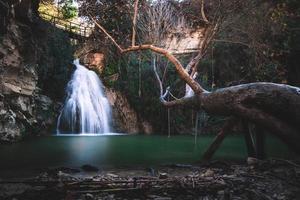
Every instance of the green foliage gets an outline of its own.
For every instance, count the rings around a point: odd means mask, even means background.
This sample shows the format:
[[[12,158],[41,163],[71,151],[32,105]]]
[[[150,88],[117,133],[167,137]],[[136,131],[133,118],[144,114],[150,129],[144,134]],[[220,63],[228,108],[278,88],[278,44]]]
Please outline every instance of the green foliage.
[[[77,17],[78,13],[78,9],[74,4],[73,0],[66,0],[64,4],[61,9],[63,16],[66,19],[71,19],[75,17]]]
[[[277,25],[279,32],[280,33],[276,34],[273,40],[273,47],[275,50],[273,57],[279,61],[281,65],[280,67],[286,72],[287,80],[288,83],[296,86],[300,86],[300,70],[299,65],[300,59],[299,55],[300,49],[300,25],[299,21],[300,13],[300,1],[296,0],[276,0],[273,7],[271,11],[270,17],[274,25]]]
[[[61,100],[65,94],[65,88],[68,81],[69,81],[72,68],[72,64],[74,48],[71,44],[67,34],[60,30],[54,27],[48,27],[47,32],[41,40],[43,47],[43,51],[39,60],[38,66],[38,72],[39,76],[38,85],[46,94],[54,99]]]

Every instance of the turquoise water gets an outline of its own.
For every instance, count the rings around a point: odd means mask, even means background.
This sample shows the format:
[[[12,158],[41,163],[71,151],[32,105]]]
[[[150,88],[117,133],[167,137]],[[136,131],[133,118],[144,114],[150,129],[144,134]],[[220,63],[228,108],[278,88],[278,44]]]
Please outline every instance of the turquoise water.
[[[53,136],[30,139],[13,145],[0,145],[0,158],[1,162],[0,169],[5,170],[46,169],[44,168],[62,166],[79,167],[85,164],[90,164],[100,167],[144,166],[158,165],[165,164],[192,164],[200,160],[202,154],[214,138],[211,136],[199,136],[195,146],[194,136],[175,136],[168,138],[165,136],[150,136],[128,135],[116,135],[114,136]],[[221,147],[217,152],[214,159],[225,159],[244,160],[247,156],[243,137],[239,136],[228,136],[224,141]],[[294,155],[289,152],[285,145],[284,145],[274,138],[267,138],[267,155],[271,157],[292,158]]]

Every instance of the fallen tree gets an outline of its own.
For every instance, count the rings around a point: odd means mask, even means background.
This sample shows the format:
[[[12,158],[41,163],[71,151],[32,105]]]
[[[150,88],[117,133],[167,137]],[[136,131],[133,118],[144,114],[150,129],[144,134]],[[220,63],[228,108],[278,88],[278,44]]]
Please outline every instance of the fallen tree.
[[[95,17],[89,15],[95,24],[117,48],[121,54],[132,52],[138,52],[147,50],[165,57],[175,68],[178,75],[187,85],[186,95],[184,97],[170,101],[166,100],[170,93],[169,87],[164,87],[161,79],[156,70],[156,65],[153,66],[160,90],[160,99],[163,104],[168,107],[179,106],[189,107],[193,109],[202,109],[206,112],[213,115],[218,115],[231,117],[230,122],[225,124],[224,128],[206,152],[204,156],[205,159],[210,159],[216,149],[220,144],[226,135],[226,132],[230,131],[235,124],[232,119],[232,117],[237,121],[241,120],[252,123],[266,130],[271,134],[275,135],[288,145],[295,152],[300,153],[300,146],[298,142],[300,138],[300,88],[284,84],[278,84],[266,82],[259,82],[239,85],[220,89],[213,91],[207,91],[195,80],[200,62],[205,55],[210,45],[217,35],[224,20],[224,15],[229,14],[222,12],[218,8],[211,18],[205,16],[204,1],[202,0],[201,12],[203,27],[203,36],[196,54],[185,67],[173,54],[161,45],[153,44],[136,44],[136,26],[138,17],[139,1],[135,0],[131,46],[124,48],[117,42],[99,22]],[[231,11],[239,8],[236,1],[232,5]],[[151,23],[160,23],[158,20]],[[164,30],[160,32],[164,35]]]

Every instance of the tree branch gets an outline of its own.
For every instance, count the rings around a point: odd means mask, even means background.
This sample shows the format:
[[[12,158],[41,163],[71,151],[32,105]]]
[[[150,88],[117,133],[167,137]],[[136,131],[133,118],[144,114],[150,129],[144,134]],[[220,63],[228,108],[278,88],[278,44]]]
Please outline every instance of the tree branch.
[[[206,161],[210,160],[214,154],[220,146],[224,139],[227,135],[229,132],[233,127],[236,121],[236,119],[232,117],[227,120],[218,134],[203,155],[203,160]]]
[[[168,95],[169,91],[169,87],[166,92],[163,96],[160,97],[160,100],[163,105],[167,107],[182,106],[186,107],[190,107],[194,108],[199,106],[197,99],[197,97],[193,95],[194,96],[185,97],[171,101],[166,101],[165,98]]]
[[[237,44],[242,45],[248,47],[250,47],[250,45],[246,43],[238,41],[227,40],[223,39],[216,39],[212,41],[217,42],[221,42],[226,43]]]
[[[124,53],[141,50],[150,50],[156,53],[160,54],[164,56],[174,65],[177,72],[180,78],[184,81],[193,89],[196,94],[199,94],[203,92],[205,92],[207,91],[198,84],[185,70],[177,58],[170,53],[166,50],[162,48],[154,46],[149,44],[147,44],[143,45],[130,47],[126,49],[125,49],[121,52]]]
[[[126,49],[121,48],[121,47],[109,33],[90,15],[90,16],[93,21],[100,29],[113,43],[120,51],[121,53],[125,53],[142,50],[150,50],[154,52],[162,55],[166,57],[170,62],[174,64],[176,70],[179,75],[180,78],[184,81],[193,89],[196,94],[199,94],[206,91],[205,89],[201,87],[199,83],[198,83],[191,77],[189,75],[185,70],[178,59],[166,50],[162,48],[158,47],[148,44],[146,44],[138,46],[133,46]]]
[[[218,28],[218,23],[216,23],[214,27],[209,26],[205,29],[204,33],[204,37],[201,43],[200,42],[199,50],[198,54],[189,62],[186,68],[187,73],[188,72],[191,71],[191,74],[189,75],[193,76],[197,71],[197,66],[198,64],[205,54],[210,43],[217,32]]]
[[[153,68],[155,75],[156,78],[159,85],[160,91],[160,95],[162,98],[163,94],[163,85],[161,80],[157,71],[156,63],[156,59],[157,58],[153,57]]]
[[[139,0],[135,0],[134,9],[133,25],[132,30],[132,46],[135,46],[136,36],[136,26],[137,18],[138,10],[138,6]]]
[[[115,40],[105,29],[105,28],[102,27],[90,14],[89,15],[92,20],[96,25],[97,26],[98,26],[103,33],[108,37],[119,50],[121,53],[123,50],[121,47]]]
[[[204,7],[204,0],[202,0],[201,3],[201,14],[203,19],[206,23],[210,23],[209,22],[205,14]]]

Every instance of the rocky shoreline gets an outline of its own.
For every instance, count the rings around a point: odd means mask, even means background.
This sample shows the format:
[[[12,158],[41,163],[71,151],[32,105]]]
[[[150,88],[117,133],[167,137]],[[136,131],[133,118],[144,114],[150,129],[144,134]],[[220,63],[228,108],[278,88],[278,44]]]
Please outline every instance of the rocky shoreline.
[[[97,199],[154,199],[158,200],[185,199],[274,199],[282,200],[287,199],[300,199],[300,168],[299,161],[292,161],[276,159],[272,159],[266,161],[248,160],[248,164],[243,164],[229,163],[221,161],[216,161],[208,163],[203,163],[196,166],[186,165],[161,166],[153,168],[124,168],[99,170],[95,167],[87,165],[82,167],[80,170],[68,168],[59,168],[48,170],[33,178],[19,180],[15,179],[5,180],[0,178],[0,195],[1,199],[23,199],[21,200],[38,199],[52,200],[59,199],[76,199],[80,200]]]

